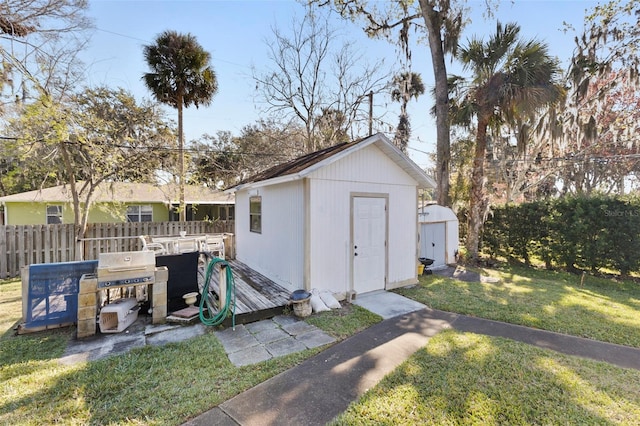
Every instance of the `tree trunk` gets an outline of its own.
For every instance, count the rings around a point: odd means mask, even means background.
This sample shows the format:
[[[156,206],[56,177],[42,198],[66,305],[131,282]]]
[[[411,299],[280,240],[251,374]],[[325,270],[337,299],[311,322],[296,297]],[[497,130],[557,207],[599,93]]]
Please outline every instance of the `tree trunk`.
[[[484,163],[486,152],[486,134],[489,117],[486,113],[478,112],[478,126],[476,138],[475,151],[472,174],[467,236],[465,245],[469,256],[472,261],[477,261],[479,256],[479,237],[481,232],[486,204],[484,194]]]
[[[395,142],[398,147],[403,153],[407,154],[407,148],[409,137],[409,127],[407,109],[408,102],[407,95],[407,90],[406,85],[407,84],[403,83],[403,93],[402,97],[398,127],[396,131],[396,138]]]
[[[182,222],[186,222],[185,188],[185,175],[184,152],[183,118],[183,100],[182,96],[179,96],[178,107],[178,127],[179,149],[179,220]]]
[[[70,190],[73,198],[74,222],[75,260],[82,260],[83,255],[82,250],[82,244],[80,240],[85,234],[80,222],[80,203],[78,191],[76,186],[75,175],[69,154],[66,145],[66,141],[59,144],[65,168],[69,177]]]
[[[449,188],[450,162],[450,138],[448,114],[449,114],[447,72],[445,62],[441,29],[442,21],[439,12],[435,10],[433,2],[428,0],[419,0],[421,9],[428,32],[428,37],[435,82],[435,104],[437,137],[436,156],[436,180],[437,184],[436,193],[438,205],[450,206]]]

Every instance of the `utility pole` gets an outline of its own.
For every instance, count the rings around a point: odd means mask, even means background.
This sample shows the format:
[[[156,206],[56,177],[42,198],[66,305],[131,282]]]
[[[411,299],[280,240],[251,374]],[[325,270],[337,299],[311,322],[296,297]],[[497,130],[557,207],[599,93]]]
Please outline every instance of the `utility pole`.
[[[368,95],[369,99],[369,136],[373,135],[372,134],[373,116],[373,91],[370,91]]]

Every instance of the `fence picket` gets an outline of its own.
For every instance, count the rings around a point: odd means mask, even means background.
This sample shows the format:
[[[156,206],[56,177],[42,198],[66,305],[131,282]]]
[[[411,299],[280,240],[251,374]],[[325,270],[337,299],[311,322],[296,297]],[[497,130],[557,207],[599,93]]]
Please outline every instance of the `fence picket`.
[[[83,260],[97,259],[100,252],[136,251],[141,249],[139,235],[165,236],[178,235],[181,230],[186,230],[190,234],[223,233],[234,233],[234,221],[196,221],[192,222],[154,222],[113,224],[107,223],[89,224],[81,244],[76,245],[75,228],[73,224],[48,225],[10,225],[0,226],[0,280],[20,276],[22,267],[35,263],[51,263],[77,260],[76,252],[81,246]]]
[[[17,268],[16,260],[17,262],[16,253],[16,244],[15,244],[17,237],[17,226],[10,226],[8,238],[8,252],[10,255],[8,263],[9,263],[8,267],[12,270],[18,269]]]
[[[0,257],[0,271],[8,271],[8,256],[6,255],[7,251],[7,236],[8,232],[5,225],[3,230],[0,234],[0,253],[5,253],[5,255]]]

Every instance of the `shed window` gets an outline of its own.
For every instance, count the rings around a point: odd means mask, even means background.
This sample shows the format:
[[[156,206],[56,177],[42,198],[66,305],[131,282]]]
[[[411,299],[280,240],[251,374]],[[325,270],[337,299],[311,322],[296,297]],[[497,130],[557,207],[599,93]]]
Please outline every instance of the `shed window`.
[[[252,232],[261,233],[261,196],[256,196],[254,197],[250,197],[250,231]]]
[[[48,205],[46,208],[46,224],[62,224],[62,205]]]
[[[153,211],[152,206],[148,205],[132,205],[127,207],[127,222],[152,222],[153,218]]]

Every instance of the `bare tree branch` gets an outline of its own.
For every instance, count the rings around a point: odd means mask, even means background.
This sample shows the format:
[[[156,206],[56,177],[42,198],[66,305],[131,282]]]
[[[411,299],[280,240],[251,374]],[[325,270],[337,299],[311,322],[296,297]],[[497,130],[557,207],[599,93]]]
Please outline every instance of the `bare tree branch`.
[[[307,152],[339,142],[349,133],[353,135],[360,133],[359,123],[363,123],[360,106],[370,91],[379,92],[385,88],[388,77],[382,70],[382,61],[369,65],[362,54],[358,54],[354,42],[342,40],[338,32],[330,26],[328,14],[319,14],[314,11],[306,14],[303,19],[293,21],[290,34],[285,34],[280,28],[273,28],[273,39],[267,42],[271,67],[266,70],[253,70],[258,96],[265,106],[265,111],[281,121],[295,120],[305,128],[305,144]],[[328,119],[336,119],[332,124],[340,126],[335,132],[326,132]]]

